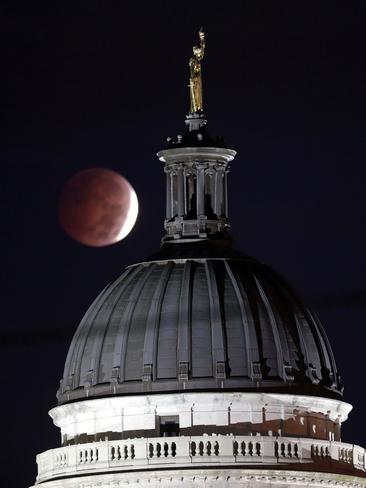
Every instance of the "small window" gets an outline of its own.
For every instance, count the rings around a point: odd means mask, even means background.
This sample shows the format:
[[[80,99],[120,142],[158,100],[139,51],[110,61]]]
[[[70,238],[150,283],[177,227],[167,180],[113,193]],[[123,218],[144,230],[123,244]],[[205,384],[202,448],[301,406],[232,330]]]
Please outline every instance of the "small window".
[[[179,416],[161,416],[160,418],[159,416],[160,424],[160,437],[174,437],[179,436]]]

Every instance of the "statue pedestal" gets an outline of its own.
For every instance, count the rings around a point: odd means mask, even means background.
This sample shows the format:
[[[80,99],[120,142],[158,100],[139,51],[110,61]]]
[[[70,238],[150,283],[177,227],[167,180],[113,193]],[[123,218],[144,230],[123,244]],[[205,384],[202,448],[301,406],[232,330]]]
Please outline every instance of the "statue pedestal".
[[[186,117],[185,123],[188,127],[189,131],[198,130],[207,124],[207,120],[205,114],[196,112],[197,113],[189,113]]]

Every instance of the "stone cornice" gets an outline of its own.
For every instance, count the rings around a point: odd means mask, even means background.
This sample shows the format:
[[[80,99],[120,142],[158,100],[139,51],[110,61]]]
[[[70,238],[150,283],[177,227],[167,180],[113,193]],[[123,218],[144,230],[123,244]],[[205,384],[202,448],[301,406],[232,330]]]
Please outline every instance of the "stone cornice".
[[[179,469],[171,469],[162,471],[122,473],[108,473],[60,479],[47,482],[40,486],[47,488],[120,488],[124,487],[139,488],[143,486],[156,487],[200,487],[204,488],[215,487],[232,487],[249,488],[255,486],[260,488],[274,485],[278,486],[321,487],[326,486],[330,488],[336,487],[355,488],[364,488],[366,484],[366,478],[349,475],[343,475],[324,472],[271,469],[249,469],[238,467],[234,468],[220,467],[183,470]]]

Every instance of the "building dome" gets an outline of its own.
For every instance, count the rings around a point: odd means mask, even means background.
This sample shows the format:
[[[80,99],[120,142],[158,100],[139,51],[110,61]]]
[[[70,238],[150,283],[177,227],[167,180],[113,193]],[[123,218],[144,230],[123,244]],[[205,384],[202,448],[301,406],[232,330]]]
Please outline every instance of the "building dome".
[[[186,391],[258,391],[312,395],[327,397],[340,397],[342,390],[332,352],[324,331],[315,314],[300,301],[286,282],[268,266],[246,255],[234,252],[225,241],[207,241],[192,243],[169,243],[162,246],[160,252],[141,263],[130,266],[113,282],[104,289],[87,311],[76,332],[70,347],[58,396],[60,404],[83,398],[116,395]]]

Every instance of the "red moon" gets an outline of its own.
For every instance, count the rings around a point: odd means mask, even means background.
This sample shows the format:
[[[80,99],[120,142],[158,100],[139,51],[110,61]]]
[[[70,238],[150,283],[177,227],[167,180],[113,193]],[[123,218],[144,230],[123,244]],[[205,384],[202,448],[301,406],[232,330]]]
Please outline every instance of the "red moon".
[[[75,240],[87,246],[100,247],[115,243],[126,237],[134,225],[138,214],[138,202],[136,194],[129,182],[115,171],[102,168],[91,168],[79,172],[74,175],[66,182],[61,191],[58,208],[59,220],[65,232]]]

